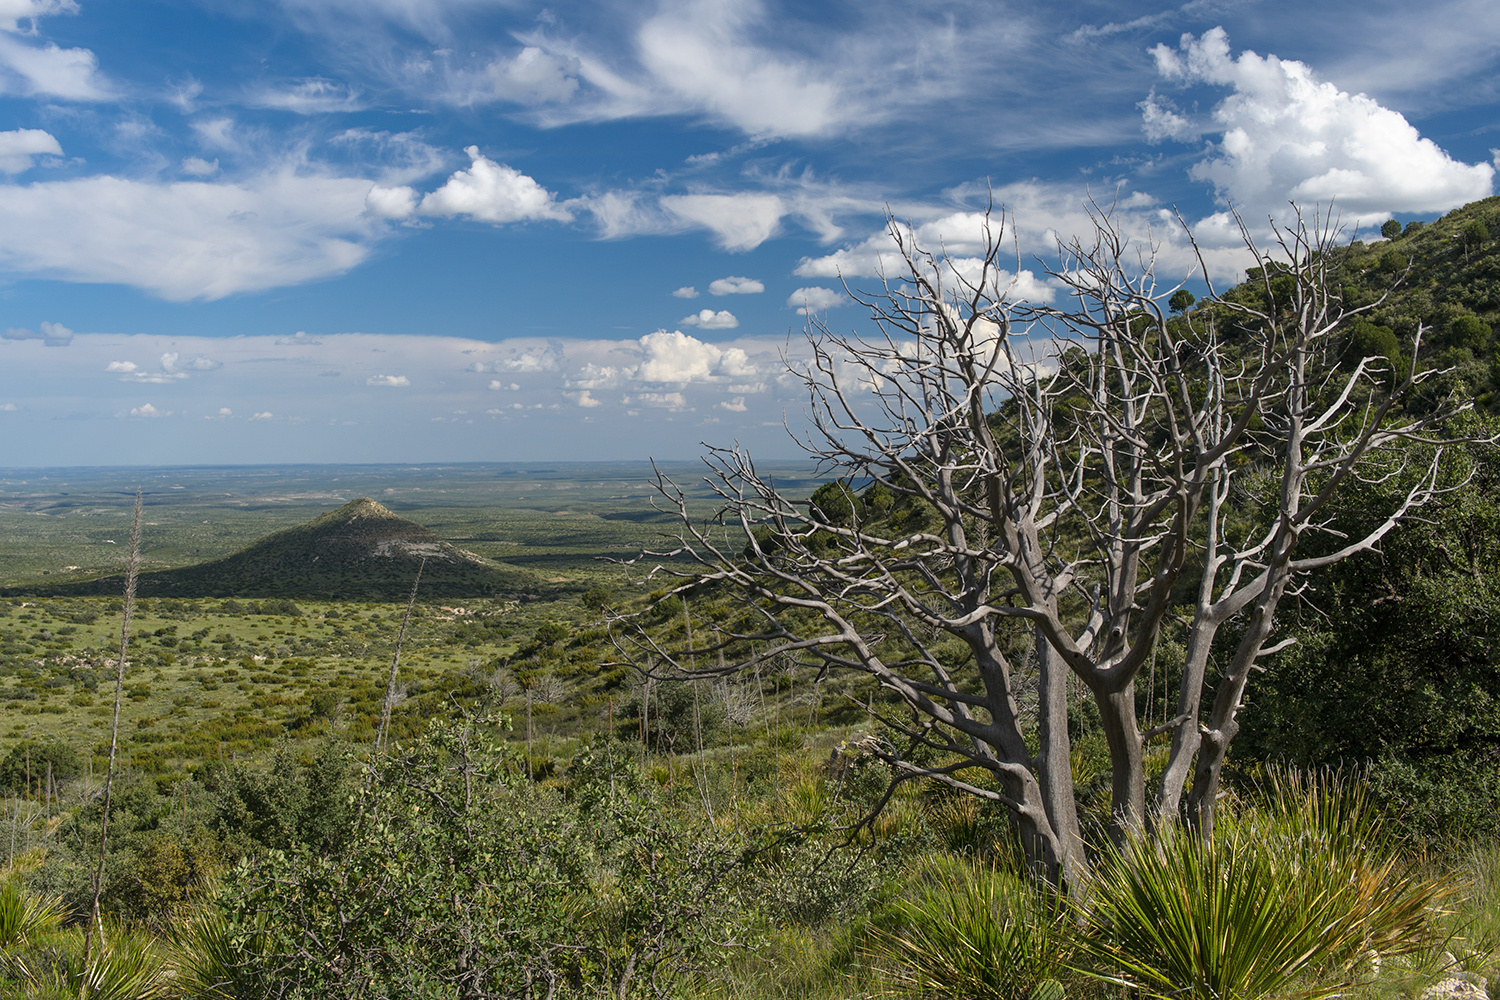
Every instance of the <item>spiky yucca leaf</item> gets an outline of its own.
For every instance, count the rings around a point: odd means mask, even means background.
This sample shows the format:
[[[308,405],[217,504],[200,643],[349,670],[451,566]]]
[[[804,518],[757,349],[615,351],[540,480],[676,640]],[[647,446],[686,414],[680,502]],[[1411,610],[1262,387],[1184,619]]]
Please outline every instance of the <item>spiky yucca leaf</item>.
[[[45,944],[60,933],[63,908],[61,900],[56,898],[38,898],[25,893],[13,877],[0,882],[0,975],[28,982],[34,979],[27,952]]]
[[[60,899],[29,896],[12,878],[0,882],[0,949],[8,953],[38,939],[54,933],[60,928],[62,916],[62,904]]]
[[[1439,936],[1436,919],[1457,887],[1452,882],[1422,876],[1418,859],[1409,858],[1389,833],[1361,784],[1335,772],[1270,769],[1261,787],[1262,806],[1245,810],[1229,822],[1237,836],[1264,845],[1287,892],[1301,899],[1306,907],[1325,897],[1333,902],[1336,920],[1325,930],[1321,960],[1329,970],[1343,969],[1371,951],[1386,957],[1431,949]]]
[[[1116,978],[1155,996],[1177,998],[1187,994],[1207,1000],[1254,1000],[1259,997],[1324,996],[1345,986],[1362,956],[1400,954],[1428,949],[1435,940],[1435,920],[1451,888],[1420,876],[1387,835],[1360,787],[1333,773],[1272,772],[1261,790],[1264,802],[1224,819],[1211,845],[1192,833],[1175,828],[1159,831],[1155,841],[1140,836],[1100,864],[1090,887],[1092,934],[1086,949]]]

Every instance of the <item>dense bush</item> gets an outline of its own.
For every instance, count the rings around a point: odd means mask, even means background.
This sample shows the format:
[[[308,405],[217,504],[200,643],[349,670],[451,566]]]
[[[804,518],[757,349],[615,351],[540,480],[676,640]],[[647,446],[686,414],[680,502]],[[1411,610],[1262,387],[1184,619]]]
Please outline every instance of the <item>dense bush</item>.
[[[1500,447],[1479,443],[1451,452],[1445,471],[1447,493],[1419,519],[1388,535],[1379,552],[1354,558],[1329,571],[1303,599],[1285,628],[1298,642],[1275,659],[1247,709],[1236,752],[1241,769],[1269,758],[1305,766],[1342,765],[1362,768],[1373,791],[1410,835],[1431,838],[1493,837],[1500,833],[1500,550]],[[1401,488],[1398,479],[1360,486],[1334,514],[1341,526],[1357,532],[1381,499],[1369,496]],[[1463,428],[1468,434],[1484,438],[1500,429],[1491,419]]]
[[[271,851],[228,876],[222,904],[238,977],[252,976],[250,995],[261,997],[431,997],[658,996],[697,970],[711,942],[722,940],[732,873],[741,854],[710,832],[685,829],[651,804],[648,786],[627,776],[600,779],[598,756],[578,760],[573,803],[529,781],[520,762],[474,725],[434,724],[422,738],[374,763],[346,840],[332,851]]]

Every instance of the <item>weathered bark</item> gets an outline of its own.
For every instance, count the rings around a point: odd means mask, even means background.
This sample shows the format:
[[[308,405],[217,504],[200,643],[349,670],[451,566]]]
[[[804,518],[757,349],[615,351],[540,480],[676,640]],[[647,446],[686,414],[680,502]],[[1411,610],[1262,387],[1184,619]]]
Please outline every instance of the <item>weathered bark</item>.
[[[1142,742],[1137,723],[1133,680],[1121,690],[1095,692],[1094,696],[1110,755],[1112,803],[1111,812],[1111,836],[1118,842],[1143,829],[1145,820],[1145,783],[1142,765]]]
[[[1077,809],[1071,762],[1071,741],[1068,730],[1068,669],[1049,644],[1038,642],[1039,678],[1038,732],[1040,749],[1036,759],[1036,768],[1049,822],[1056,835],[1060,854],[1061,882],[1067,885],[1081,885],[1087,877],[1088,861]]]

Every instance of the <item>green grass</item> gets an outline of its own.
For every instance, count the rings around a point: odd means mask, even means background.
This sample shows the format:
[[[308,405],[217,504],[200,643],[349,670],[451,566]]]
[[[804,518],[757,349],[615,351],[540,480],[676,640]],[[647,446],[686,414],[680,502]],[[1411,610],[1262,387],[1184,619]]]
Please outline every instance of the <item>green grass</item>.
[[[818,684],[773,670],[723,689],[652,688],[650,754],[639,746],[640,681],[620,666],[595,613],[567,596],[552,600],[420,600],[403,649],[395,732],[409,737],[432,715],[499,709],[513,718],[512,742],[526,741],[523,683],[532,684],[530,765],[540,780],[561,786],[586,736],[611,724],[675,808],[710,813],[721,830],[832,824],[829,771],[834,745],[869,724],[857,704],[871,696],[866,680],[832,677]],[[1158,941],[1132,940],[1133,965],[1111,968],[1158,994],[1238,997],[1295,992],[1356,978],[1350,956],[1371,947],[1385,955],[1382,978],[1350,987],[1369,1000],[1393,1000],[1430,982],[1444,946],[1477,969],[1500,971],[1500,847],[1476,847],[1456,864],[1431,862],[1436,877],[1460,886],[1438,941],[1416,930],[1422,859],[1400,858],[1379,834],[1350,838],[1347,820],[1365,815],[1363,803],[1292,786],[1268,788],[1262,804],[1224,822],[1230,850],[1175,860],[1178,885],[1150,884],[1148,856],[1100,875],[1155,894],[1155,910],[1126,894]],[[988,866],[1002,822],[970,800],[923,793],[909,785],[875,826],[879,837],[910,836],[913,851],[943,852],[905,881],[906,893],[886,908],[863,912],[824,880],[799,876],[788,853],[785,912],[701,986],[703,996],[805,998],[956,995],[1020,997],[1060,979],[1073,997],[1101,991],[1058,970],[1072,940],[1012,875]],[[327,734],[367,747],[372,737],[404,603],[296,601],[296,611],[273,602],[145,598],[137,604],[121,729],[124,761],[167,795],[187,773],[220,756],[264,757],[286,739],[308,752]],[[646,507],[648,488],[623,474],[457,467],[446,470],[169,470],[150,473],[146,538],[148,563],[171,566],[224,554],[274,529],[305,521],[357,495],[369,495],[462,548],[530,570],[575,592],[596,581],[621,596],[642,593],[641,571],[598,562],[597,555],[629,556],[672,524]],[[24,742],[66,741],[100,777],[121,609],[119,597],[0,599],[0,760]],[[119,570],[125,554],[103,540],[128,534],[130,473],[68,470],[66,481],[0,473],[0,583],[55,578],[72,565]],[[93,786],[86,775],[55,802],[43,795],[1,800],[0,824],[16,823],[18,852],[44,844]],[[1188,910],[1199,903],[1249,936],[1195,939],[1196,955],[1167,955],[1166,932],[1193,939]],[[1311,955],[1306,932],[1321,915],[1340,947]],[[680,635],[680,604],[655,623],[666,642]],[[1118,945],[1131,910],[1122,906],[1107,923]],[[186,930],[177,946],[204,950],[215,929],[202,926],[197,945]],[[145,952],[120,936],[122,967]],[[1274,858],[1245,846],[1260,841],[1281,844]],[[1240,889],[1240,897],[1215,896],[1214,886]]]

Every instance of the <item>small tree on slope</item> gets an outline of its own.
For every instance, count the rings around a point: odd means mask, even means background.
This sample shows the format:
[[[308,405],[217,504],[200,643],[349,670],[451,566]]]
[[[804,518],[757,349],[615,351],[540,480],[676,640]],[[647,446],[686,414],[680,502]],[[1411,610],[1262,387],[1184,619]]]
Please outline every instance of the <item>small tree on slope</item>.
[[[697,562],[678,588],[727,588],[747,606],[735,617],[693,622],[693,656],[622,620],[621,647],[644,670],[682,675],[749,669],[790,653],[825,670],[866,673],[909,710],[899,719],[871,704],[892,730],[877,751],[900,780],[933,779],[1007,807],[1031,864],[1052,881],[1072,881],[1086,864],[1070,761],[1068,679],[1082,683],[1097,706],[1111,759],[1112,831],[1116,836],[1182,816],[1210,837],[1221,769],[1256,662],[1282,647],[1272,641],[1278,604],[1307,573],[1375,546],[1398,521],[1434,495],[1436,457],[1371,531],[1313,559],[1297,552],[1341,487],[1369,468],[1387,476],[1453,408],[1411,415],[1399,403],[1423,377],[1415,361],[1398,374],[1383,357],[1335,367],[1346,323],[1379,303],[1346,309],[1329,277],[1338,251],[1335,226],[1321,217],[1276,229],[1270,258],[1241,230],[1262,266],[1251,287],[1169,322],[1166,307],[1177,285],[1158,290],[1153,248],[1132,245],[1096,205],[1091,240],[1061,246],[1052,278],[1066,293],[1065,307],[1011,302],[1000,260],[1004,220],[986,217],[984,257],[964,262],[922,249],[906,227],[889,226],[904,272],[859,301],[870,309],[875,333],[843,336],[812,320],[812,361],[798,371],[810,396],[814,430],[799,444],[870,503],[824,504],[783,494],[738,447],[708,452],[709,482],[725,505],[714,524],[694,523],[681,490],[663,477],[657,487],[682,517],[681,547],[671,553]],[[1186,649],[1173,719],[1142,732],[1134,686],[1169,626],[1184,630]],[[1145,740],[1169,734],[1172,746],[1162,781],[1148,790],[1142,753]],[[1214,639],[1233,620],[1240,641],[1210,667]]]

